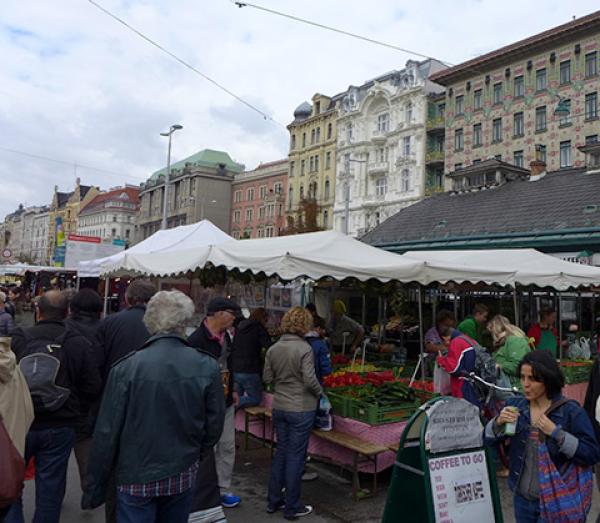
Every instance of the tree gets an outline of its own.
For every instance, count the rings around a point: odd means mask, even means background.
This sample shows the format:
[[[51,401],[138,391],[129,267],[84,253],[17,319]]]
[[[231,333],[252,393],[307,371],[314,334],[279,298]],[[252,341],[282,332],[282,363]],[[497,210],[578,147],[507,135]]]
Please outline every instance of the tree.
[[[320,208],[315,198],[303,198],[300,202],[299,207],[294,216],[287,216],[287,227],[281,231],[281,236],[320,231],[324,229],[318,225],[318,217]]]

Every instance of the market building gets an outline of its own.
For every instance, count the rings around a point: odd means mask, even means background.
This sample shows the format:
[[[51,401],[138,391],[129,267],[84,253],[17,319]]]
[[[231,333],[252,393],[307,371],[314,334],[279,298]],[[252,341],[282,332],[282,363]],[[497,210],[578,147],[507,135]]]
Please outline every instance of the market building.
[[[434,74],[430,79],[446,87],[446,125],[445,172],[449,173],[495,157],[520,168],[527,167],[535,157],[535,147],[539,146],[541,157],[547,164],[549,171],[577,168],[584,166],[584,156],[579,147],[596,140],[600,131],[598,119],[598,106],[600,43],[600,11],[593,13]],[[448,177],[447,189],[454,183]]]
[[[206,218],[225,231],[230,230],[231,205],[231,185],[235,175],[243,172],[244,166],[233,161],[227,152],[205,149],[171,165],[168,209],[167,216],[167,228],[194,223]],[[162,221],[166,167],[155,172],[146,182],[141,184],[140,197],[140,210],[137,220],[137,230],[136,241],[140,241],[150,236],[160,229]]]
[[[258,238],[279,236],[286,225],[286,213],[285,198],[288,180],[288,159],[261,164],[253,170],[235,175],[232,185],[231,218],[231,224],[230,235],[237,239],[244,238]]]
[[[427,157],[431,132],[442,130],[434,135],[444,137],[443,125],[434,128],[432,124],[444,88],[431,82],[428,78],[431,74],[446,69],[441,62],[429,59],[421,62],[409,60],[404,69],[392,71],[367,82],[359,87],[350,86],[337,102],[338,114],[336,124],[338,130],[334,214],[334,229],[355,236],[360,236],[402,208],[417,202],[425,196],[428,186],[432,192],[436,184],[435,165]]]
[[[80,210],[93,200],[99,192],[98,187],[81,185],[80,178],[77,178],[74,190],[68,193],[58,191],[58,186],[54,186],[54,193],[51,205],[49,211],[49,227],[47,247],[48,258],[55,266],[64,266],[65,244],[66,239],[70,233],[76,233],[78,228],[78,219]]]
[[[99,194],[81,210],[79,216],[77,233],[81,235],[99,237],[104,240],[122,240],[127,245],[133,240],[135,229],[135,218],[139,208],[139,195],[140,189],[136,186],[126,185],[126,186],[112,188],[108,191]]]
[[[337,131],[337,114],[336,103],[342,96],[329,97],[318,93],[312,97],[312,104],[304,101],[294,112],[294,121],[287,126],[290,134],[289,171],[287,197],[287,215],[288,225],[292,228],[300,223],[309,221],[306,215],[306,204],[313,204],[315,226],[322,229],[332,229],[335,182]]]
[[[497,159],[486,160],[448,174],[453,190],[433,196],[402,210],[362,238],[367,243],[391,251],[400,253],[412,250],[534,248],[567,260],[600,265],[600,207],[597,196],[600,190],[600,143],[581,147],[579,152],[584,158],[585,165],[578,168],[549,171],[543,159],[533,161],[528,170]]]

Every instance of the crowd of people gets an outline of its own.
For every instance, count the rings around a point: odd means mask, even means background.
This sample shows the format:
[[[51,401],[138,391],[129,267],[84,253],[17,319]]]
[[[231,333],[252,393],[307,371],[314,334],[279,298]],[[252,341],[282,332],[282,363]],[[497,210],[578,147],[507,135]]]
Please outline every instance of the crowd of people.
[[[332,372],[330,352],[358,348],[365,336],[364,328],[348,316],[344,302],[335,300],[328,325],[313,304],[289,309],[280,322],[277,342],[269,335],[267,310],[257,307],[245,319],[237,303],[221,296],[207,303],[205,317],[198,321],[192,300],[179,291],[158,291],[149,280],[135,279],[126,290],[126,309],[102,318],[103,301],[95,290],[64,291],[48,290],[36,300],[36,324],[23,327],[13,320],[11,296],[0,292],[0,416],[17,454],[35,469],[35,522],[59,522],[71,452],[76,457],[84,511],[104,505],[106,522],[226,522],[224,508],[234,508],[243,500],[231,490],[235,459],[235,417],[237,410],[262,404],[264,383],[273,387],[272,417],[277,444],[271,467],[265,511],[293,520],[311,513],[313,508],[301,499],[302,480],[311,479],[305,468],[310,435],[315,426],[324,377]],[[425,349],[446,379],[447,393],[477,405],[486,413],[485,443],[495,446],[510,440],[507,474],[518,522],[547,520],[548,488],[560,499],[567,495],[547,485],[557,472],[576,471],[581,511],[586,506],[591,466],[600,461],[600,400],[600,362],[594,365],[585,409],[561,396],[565,380],[555,358],[559,343],[553,310],[542,310],[539,322],[525,332],[501,315],[490,316],[487,306],[477,303],[471,315],[457,325],[454,313],[440,309],[434,326],[425,335]],[[493,382],[520,389],[521,394],[495,403],[492,410],[474,381],[466,378],[471,373],[493,373]],[[0,521],[11,523],[24,521],[21,497],[0,508]],[[484,334],[492,339],[493,351],[482,348]]]

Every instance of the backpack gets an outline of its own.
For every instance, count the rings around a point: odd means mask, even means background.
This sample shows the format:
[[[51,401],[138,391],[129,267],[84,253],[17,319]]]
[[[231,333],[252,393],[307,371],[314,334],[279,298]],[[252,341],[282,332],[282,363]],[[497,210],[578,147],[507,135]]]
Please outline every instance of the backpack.
[[[35,415],[55,412],[63,406],[69,397],[71,391],[67,388],[56,385],[56,379],[61,366],[59,355],[65,338],[66,332],[57,339],[53,341],[41,338],[31,338],[25,332],[25,348],[24,353],[19,363],[19,367],[26,380],[31,394]]]
[[[461,335],[460,338],[469,343],[475,351],[476,357],[473,372],[478,376],[487,382],[492,384],[496,384],[497,376],[496,363],[489,352],[476,341]],[[488,398],[493,394],[493,390],[488,388],[478,381],[474,381],[472,384],[481,403],[486,403]]]

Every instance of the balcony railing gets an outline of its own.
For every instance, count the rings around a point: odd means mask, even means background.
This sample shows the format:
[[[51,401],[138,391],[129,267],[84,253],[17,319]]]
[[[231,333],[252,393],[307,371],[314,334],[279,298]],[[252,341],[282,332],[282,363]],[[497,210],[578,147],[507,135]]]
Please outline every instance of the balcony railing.
[[[431,117],[427,119],[426,126],[427,130],[443,130],[445,127],[445,121],[443,117]]]
[[[369,174],[374,174],[387,173],[389,170],[389,161],[379,161],[377,162],[369,162],[367,168]]]
[[[444,152],[442,151],[438,151],[432,150],[434,151],[427,151],[426,156],[426,163],[435,163],[444,162]]]

